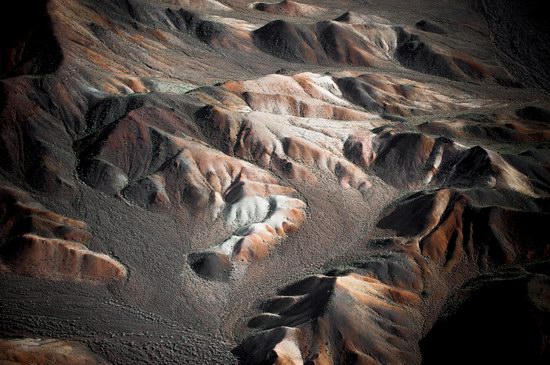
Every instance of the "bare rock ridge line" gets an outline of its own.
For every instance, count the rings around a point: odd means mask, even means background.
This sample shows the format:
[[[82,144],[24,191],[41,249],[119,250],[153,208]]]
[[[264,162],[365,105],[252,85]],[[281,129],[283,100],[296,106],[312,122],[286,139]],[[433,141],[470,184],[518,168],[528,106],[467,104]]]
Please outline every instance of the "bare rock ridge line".
[[[92,237],[84,222],[64,217],[45,209],[31,198],[28,194],[18,189],[2,186],[0,190],[0,210],[3,214],[1,221],[2,243],[0,247],[0,270],[8,272],[54,280],[86,281],[91,282],[107,282],[125,279],[127,273],[126,268],[110,256],[89,250],[85,245]]]
[[[168,8],[167,15],[176,28],[193,34],[203,42],[213,46],[232,48],[254,52],[254,48],[289,61],[308,64],[331,65],[335,63],[356,66],[366,66],[381,67],[391,65],[394,61],[403,66],[421,72],[456,80],[495,81],[504,85],[518,85],[508,74],[505,69],[489,60],[485,63],[472,57],[467,54],[447,47],[443,40],[445,31],[430,23],[419,22],[416,29],[411,27],[396,25],[380,17],[347,12],[333,20],[327,20],[311,24],[294,23],[286,20],[276,20],[261,26],[234,19],[205,18],[183,9],[176,11]],[[285,2],[285,5],[265,6],[260,3],[255,4],[255,8],[270,12],[291,14],[301,11],[291,2]],[[304,12],[314,13],[316,9],[311,9]]]
[[[454,54],[442,46],[434,47],[426,43],[420,35],[409,29],[394,27],[385,20],[374,17],[353,18],[345,15],[335,21],[320,22],[310,26],[297,25],[283,21],[276,21],[268,24],[254,32],[254,39],[259,48],[280,57],[296,62],[326,64],[333,62],[362,66],[379,66],[394,59],[404,66],[418,71],[458,80],[467,78],[476,79],[485,79],[494,78],[498,81],[508,82],[504,72],[491,69],[466,55]]]
[[[54,99],[63,100],[67,108],[63,113],[46,111],[48,103],[52,103],[46,95],[35,95],[30,99],[26,94],[18,91],[28,88],[34,88],[30,80],[20,80],[4,85],[7,105],[20,105],[27,104],[26,110],[33,110],[34,114],[25,115],[20,117],[32,120],[36,114],[41,114],[53,121],[57,119],[69,119],[73,121],[57,134],[45,129],[39,133],[33,131],[32,136],[24,129],[18,131],[10,130],[3,131],[2,136],[22,136],[26,138],[11,138],[6,144],[11,145],[17,141],[32,141],[33,148],[29,151],[36,150],[35,154],[40,156],[39,160],[28,158],[15,169],[16,162],[11,156],[12,152],[5,150],[6,155],[11,157],[5,161],[5,168],[15,173],[21,174],[31,170],[37,174],[36,180],[51,180],[50,184],[58,190],[70,189],[72,185],[66,176],[60,179],[48,173],[53,170],[65,171],[70,169],[70,165],[74,164],[70,156],[68,145],[75,134],[80,134],[84,127],[81,109],[86,109],[86,96],[79,93],[68,95],[64,90],[71,86],[55,80],[52,86],[48,86],[49,95],[56,95]],[[152,89],[145,84],[152,83],[144,79],[137,79],[133,77],[128,77],[106,80],[104,74],[94,74],[93,79],[84,80],[90,87],[87,93],[91,92],[98,96],[97,92],[111,92],[116,89],[122,92],[140,92]],[[111,70],[111,64],[104,64],[104,60],[91,55],[84,61],[93,63],[92,69],[99,67],[104,70]],[[112,43],[116,40],[105,40],[99,35],[95,34],[87,43],[94,44],[101,42]],[[7,119],[13,118],[13,111],[9,108],[5,108],[3,113]],[[139,8],[132,11],[133,16],[145,22],[144,15],[139,15]],[[52,12],[57,16],[61,16],[56,4],[51,4]],[[66,59],[66,64],[82,63],[84,60]],[[59,165],[53,167],[50,156],[55,154]],[[62,136],[67,141],[63,144],[55,143],[55,139]],[[68,44],[70,54],[78,44]],[[104,51],[104,47],[100,47],[95,53]],[[95,48],[91,47],[86,52],[90,52]],[[150,49],[154,45],[150,44],[146,49]],[[73,13],[79,10],[70,8]],[[140,70],[139,74],[148,74]],[[60,159],[57,155],[65,155]],[[58,120],[54,125],[60,125]],[[126,52],[122,48],[119,52]],[[124,64],[121,59],[119,65]],[[35,104],[33,100],[40,100]],[[157,47],[158,50],[166,47]],[[72,28],[67,30],[72,33]],[[58,177],[61,173],[55,173]],[[16,149],[21,147],[12,146]],[[117,59],[114,55],[112,59]]]
[[[280,291],[278,296],[264,304],[265,313],[250,320],[249,326],[260,328],[262,332],[246,340],[235,352],[244,358],[244,363],[287,363],[294,364],[312,361],[331,364],[364,362],[379,363],[411,363],[415,361],[414,339],[419,335],[415,323],[419,315],[413,307],[421,302],[419,293],[422,283],[417,276],[418,266],[404,255],[395,254],[391,257],[383,256],[375,257],[362,263],[362,267],[339,273],[330,273],[307,278]]]
[[[312,1],[142,0],[27,0],[0,5],[0,202],[0,364],[268,364],[285,365],[521,363],[544,364],[550,362],[550,243],[546,226],[550,219],[550,103],[546,90],[547,28],[536,1],[521,7],[509,0],[495,2],[460,0],[444,3],[433,0]]]
[[[462,110],[475,106],[457,96],[451,98],[415,84],[409,80],[394,79],[387,76],[362,74],[357,77],[335,78],[313,74],[299,74],[294,76],[270,75],[258,80],[225,83],[217,93],[221,95],[217,103],[229,98],[233,107],[223,108],[210,105],[197,110],[191,122],[175,112],[168,113],[140,102],[128,114],[80,140],[76,145],[80,155],[79,173],[86,183],[108,194],[119,194],[147,209],[164,210],[175,207],[209,208],[212,220],[224,215],[226,223],[236,229],[231,237],[205,252],[190,257],[190,265],[203,276],[227,277],[233,259],[247,262],[266,255],[268,247],[303,223],[305,205],[297,199],[282,196],[295,190],[278,185],[277,178],[266,172],[251,172],[257,168],[241,161],[247,160],[290,180],[313,183],[317,181],[315,170],[331,172],[343,187],[349,187],[365,192],[370,186],[368,172],[395,186],[400,187],[420,186],[432,183],[461,187],[475,177],[480,185],[513,187],[527,194],[537,194],[528,179],[498,155],[479,147],[468,149],[445,138],[438,139],[395,129],[392,121],[373,117],[372,112],[386,112],[406,116],[425,113],[442,108]],[[186,133],[186,138],[175,137],[164,130],[167,125],[149,126],[142,121],[156,115],[179,126],[179,133]],[[332,120],[348,120],[348,126],[330,131],[304,125],[304,118],[313,118],[322,124]],[[209,89],[196,89],[189,96],[204,98]],[[367,127],[381,126],[374,135]],[[402,159],[402,155],[414,150],[409,159]],[[132,155],[140,156],[140,160],[127,160]],[[214,142],[213,146],[205,145],[207,138]]]
[[[8,340],[2,339],[0,342],[0,359],[3,363],[16,365],[17,364],[53,364],[70,363],[76,365],[107,365],[111,363],[97,356],[85,346],[71,341],[63,341],[51,339],[22,339]]]
[[[549,137],[546,133],[545,121],[538,118],[536,114],[545,112],[544,110],[534,107],[527,107],[518,110],[514,113],[496,113],[491,115],[464,113],[452,118],[436,119],[422,124],[417,128],[426,133],[437,134],[455,139],[459,138],[463,139],[467,138],[491,140],[495,142],[505,143],[512,141],[519,143],[545,142]],[[527,114],[532,112],[536,113],[532,116]]]
[[[522,194],[509,196],[505,192],[486,189],[473,189],[462,192],[446,189],[441,189],[428,193],[415,193],[401,201],[379,221],[378,227],[395,235],[390,238],[381,237],[369,243],[373,251],[372,256],[350,266],[330,271],[324,275],[312,276],[279,291],[277,296],[262,305],[264,313],[250,320],[248,326],[261,329],[260,333],[247,339],[234,351],[248,364],[267,362],[296,364],[310,361],[330,364],[353,363],[416,363],[423,323],[433,321],[425,311],[426,307],[436,305],[442,299],[431,295],[431,291],[448,292],[449,288],[437,287],[449,280],[459,286],[479,274],[503,265],[520,264],[534,259],[549,258],[550,244],[544,234],[544,222],[549,219],[548,200],[535,202]],[[413,211],[422,212],[418,217],[423,221],[412,221]],[[522,242],[529,245],[519,245],[515,237],[522,237]],[[526,354],[536,358],[535,351]]]
[[[298,2],[289,0],[284,0],[278,3],[266,3],[262,2],[252,3],[251,6],[256,10],[273,14],[294,17],[307,17],[314,16],[327,10],[321,7]]]

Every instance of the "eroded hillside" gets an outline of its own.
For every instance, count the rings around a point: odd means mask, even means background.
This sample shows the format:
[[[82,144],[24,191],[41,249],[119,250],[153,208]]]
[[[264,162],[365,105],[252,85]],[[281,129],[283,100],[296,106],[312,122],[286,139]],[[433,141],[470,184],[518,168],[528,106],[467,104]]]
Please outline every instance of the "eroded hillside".
[[[545,35],[539,18],[507,1],[457,1],[441,3],[433,1],[300,1],[262,2],[214,0],[40,0],[1,5],[3,38],[0,62],[0,362],[26,364],[351,364],[489,363],[493,358],[503,363],[546,363],[550,358],[549,239],[545,229],[550,219],[550,100],[543,85],[547,74]],[[536,47],[529,53],[522,42],[530,33]]]

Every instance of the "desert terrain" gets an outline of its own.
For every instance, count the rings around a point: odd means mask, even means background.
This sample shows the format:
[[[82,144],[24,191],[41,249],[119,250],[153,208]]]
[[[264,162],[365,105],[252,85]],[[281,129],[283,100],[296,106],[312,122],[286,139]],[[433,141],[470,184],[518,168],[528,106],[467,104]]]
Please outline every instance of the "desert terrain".
[[[302,0],[298,1],[190,0],[27,0],[1,3],[0,96],[0,364],[266,364],[291,365],[398,364],[550,364],[550,172],[550,30],[541,1],[433,0]]]

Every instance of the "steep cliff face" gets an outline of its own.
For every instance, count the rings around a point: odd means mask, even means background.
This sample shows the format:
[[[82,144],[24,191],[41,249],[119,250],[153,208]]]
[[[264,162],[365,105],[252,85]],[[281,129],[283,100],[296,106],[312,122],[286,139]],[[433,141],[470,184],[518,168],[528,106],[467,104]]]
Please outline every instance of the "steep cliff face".
[[[548,261],[550,246],[546,228],[550,212],[550,100],[546,95],[546,27],[534,3],[521,7],[510,1],[490,2],[413,0],[263,2],[200,0],[54,0],[16,2],[0,5],[2,37],[0,55],[0,289],[0,360],[18,363],[209,364],[398,364],[487,362],[546,363],[548,358]]]

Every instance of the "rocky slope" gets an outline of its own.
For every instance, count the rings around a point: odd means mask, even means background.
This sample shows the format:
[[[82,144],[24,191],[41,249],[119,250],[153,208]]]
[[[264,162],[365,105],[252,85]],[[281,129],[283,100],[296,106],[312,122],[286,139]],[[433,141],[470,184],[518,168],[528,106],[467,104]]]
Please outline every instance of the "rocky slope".
[[[550,220],[550,100],[544,90],[544,25],[527,10],[515,12],[513,2],[455,1],[443,7],[436,1],[294,1],[270,2],[193,0],[39,0],[0,5],[4,37],[0,57],[0,333],[0,363],[219,364],[396,364],[488,362],[545,364],[549,356],[548,271],[550,244],[544,225]],[[522,42],[531,34],[537,45],[528,53]]]
[[[75,364],[89,364],[106,365],[110,363],[95,355],[88,349],[76,343],[56,340],[30,339],[19,339],[17,340],[0,340],[0,360],[5,364],[52,364],[68,363]]]

